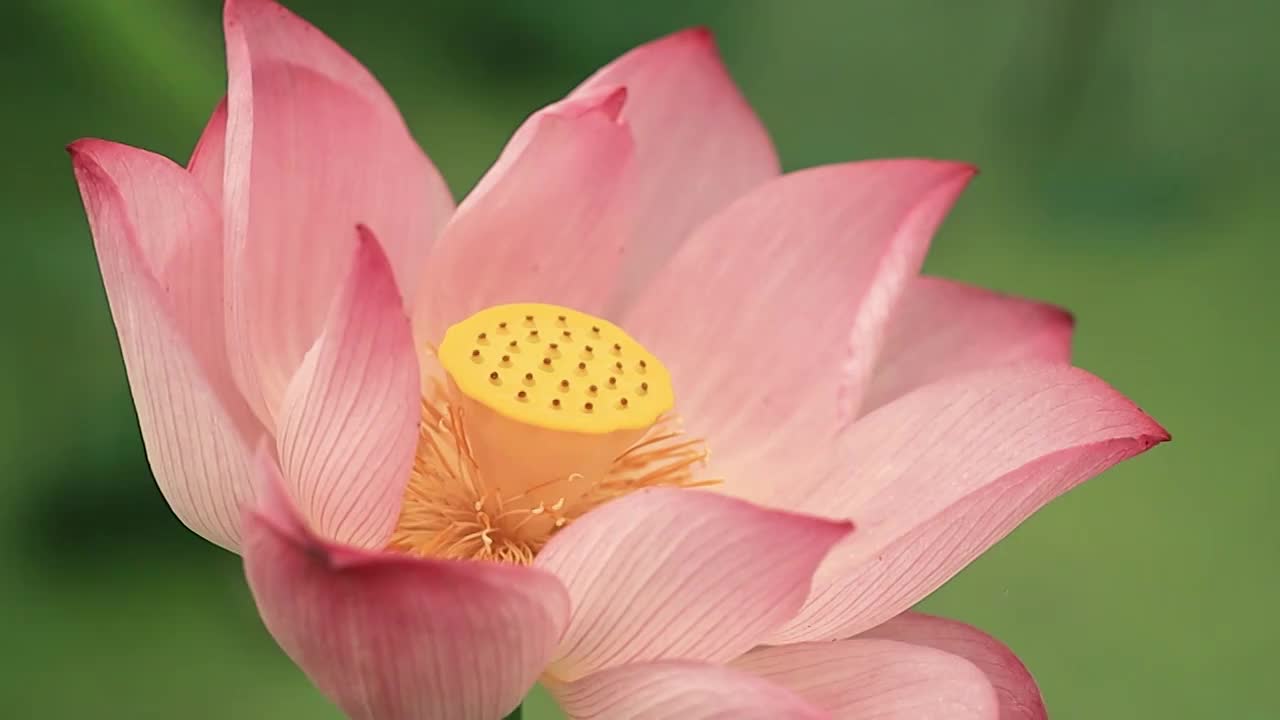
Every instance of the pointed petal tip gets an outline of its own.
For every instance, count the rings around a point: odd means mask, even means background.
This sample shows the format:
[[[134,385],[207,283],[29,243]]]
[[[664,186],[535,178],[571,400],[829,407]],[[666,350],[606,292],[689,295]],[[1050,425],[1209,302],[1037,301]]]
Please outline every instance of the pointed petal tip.
[[[701,44],[715,44],[715,39],[714,32],[708,25],[696,25],[674,33],[670,37],[682,39],[686,41]]]
[[[1076,327],[1077,321],[1076,315],[1071,311],[1063,307],[1054,305],[1050,307],[1051,312],[1055,315],[1059,322],[1068,329],[1072,330]]]
[[[1158,445],[1172,440],[1171,434],[1165,427],[1134,401],[1122,393],[1109,383],[1086,370],[1072,367],[1073,374],[1089,382],[1096,383],[1113,395],[1115,400],[1120,403],[1128,406],[1128,411],[1138,416],[1133,420],[1140,429],[1131,438],[1141,446],[1140,454]]]
[[[352,274],[383,288],[386,292],[394,294],[398,300],[407,322],[408,314],[403,292],[396,280],[393,263],[377,234],[368,226],[360,222],[356,226],[357,243]]]
[[[959,189],[963,189],[976,177],[981,173],[979,166],[971,162],[939,158],[919,157],[903,157],[878,160],[873,160],[869,162],[882,162],[888,165],[902,164],[907,165],[911,164],[932,166],[938,169],[939,173],[946,180],[956,183]]]
[[[901,166],[915,165],[920,166],[931,166],[954,176],[969,179],[981,173],[979,166],[970,162],[943,158],[919,156],[903,156],[878,158],[846,162],[816,167],[835,167],[864,165]]]
[[[1077,324],[1077,317],[1073,312],[1061,306],[1046,303],[1041,306],[1044,325],[1043,335],[1055,339],[1056,347],[1064,348],[1065,353],[1063,360],[1069,363],[1072,340]]]
[[[74,159],[86,151],[86,146],[98,141],[96,138],[78,138],[64,146],[64,150]]]
[[[237,22],[250,12],[275,11],[283,14],[294,15],[288,8],[273,0],[225,0],[223,7],[223,17],[225,22],[230,23]]]
[[[598,92],[580,98],[570,99],[560,103],[548,114],[571,118],[584,118],[596,114],[603,115],[611,122],[620,124],[619,118],[628,96],[628,89],[622,85],[603,88]]]
[[[91,138],[82,138],[67,144],[64,149],[68,154],[77,183],[83,186],[87,176],[100,179],[103,173],[98,163],[94,160],[92,148],[101,141]]]
[[[612,122],[618,122],[620,114],[628,96],[628,92],[626,86],[619,86],[610,92],[608,92],[598,106],[599,111],[603,112]]]
[[[1033,363],[1026,363],[1024,367],[1031,369],[1039,368],[1045,372],[1060,372],[1063,378],[1093,389],[1103,401],[1103,406],[1108,409],[1123,411],[1132,425],[1132,433],[1126,439],[1140,446],[1139,454],[1172,439],[1171,433],[1134,401],[1109,383],[1088,370],[1073,366],[1059,366],[1056,370],[1053,364]]]
[[[810,524],[820,528],[820,542],[825,543],[830,549],[857,531],[857,524],[854,520],[846,518],[838,519],[821,516],[775,509],[774,511],[786,516],[793,522],[797,524]],[[749,505],[755,505],[749,501],[733,498]]]
[[[86,209],[92,226],[94,215],[89,209],[88,200],[89,195],[103,195],[122,208],[126,201],[116,177],[104,164],[101,156],[107,153],[124,151],[145,152],[120,143],[94,138],[81,138],[67,145],[66,149],[71,159],[73,172],[82,195],[86,200]],[[113,238],[112,243],[116,249],[125,249],[134,254],[136,261],[152,282],[158,282],[154,268],[148,259],[147,254],[134,229],[130,229]],[[94,243],[101,253],[99,236],[94,234]]]
[[[134,177],[135,173],[125,166],[141,159],[148,163],[147,169],[153,169],[156,164],[171,165],[172,161],[168,158],[155,152],[116,141],[92,137],[81,137],[67,144],[64,149],[70,157],[74,168],[94,173],[102,180],[123,191],[127,187],[137,184],[139,180]]]
[[[554,117],[569,119],[581,119],[602,113],[611,123],[622,124],[619,119],[628,96],[628,89],[622,85],[609,85],[580,96],[565,99],[546,108],[533,116]]]
[[[781,178],[784,183],[794,182],[794,178],[826,175],[833,181],[847,178],[854,180],[864,177],[869,173],[880,173],[886,177],[900,176],[932,179],[935,188],[955,186],[959,192],[980,172],[977,166],[966,162],[926,157],[915,157],[905,156],[838,162],[809,167],[789,173]],[[918,202],[926,202],[927,197],[922,197]]]
[[[1170,432],[1153,419],[1149,418],[1154,427],[1154,432],[1144,437],[1149,444],[1148,447],[1152,447],[1172,440],[1172,436]]]
[[[708,25],[696,25],[671,32],[644,45],[640,45],[637,49],[661,50],[665,48],[673,48],[686,45],[705,49],[718,56],[718,48],[714,32]]]
[[[355,227],[357,241],[356,246],[356,256],[358,261],[373,267],[384,268],[390,271],[390,261],[376,233],[367,225],[363,223],[357,223]]]
[[[137,150],[136,148],[113,141],[91,137],[83,137],[68,143],[64,148],[72,159],[73,164],[78,167],[92,165],[100,167],[100,164],[95,157],[98,153],[120,150]]]
[[[933,159],[928,161],[948,167],[959,177],[970,180],[980,174],[980,169],[978,165],[966,161],[962,161],[941,159]]]

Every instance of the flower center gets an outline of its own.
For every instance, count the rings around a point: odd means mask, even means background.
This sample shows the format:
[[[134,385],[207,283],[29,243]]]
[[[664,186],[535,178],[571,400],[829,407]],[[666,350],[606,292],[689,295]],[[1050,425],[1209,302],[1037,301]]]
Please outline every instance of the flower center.
[[[638,488],[659,485],[700,486],[691,473],[707,456],[702,441],[685,439],[673,414],[674,396],[669,375],[662,363],[617,326],[587,314],[554,305],[516,304],[486,308],[448,329],[436,353],[446,375],[425,392],[419,450],[392,548],[417,554],[528,563],[554,531],[601,503]]]

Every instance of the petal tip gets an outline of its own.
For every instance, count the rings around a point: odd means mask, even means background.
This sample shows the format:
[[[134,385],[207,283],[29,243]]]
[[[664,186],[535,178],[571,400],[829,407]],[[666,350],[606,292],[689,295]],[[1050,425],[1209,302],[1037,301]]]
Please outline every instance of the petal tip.
[[[372,229],[363,223],[358,223],[356,227],[357,243],[352,273],[354,278],[361,280],[376,279],[386,284],[385,292],[394,293],[403,311],[405,306],[403,295],[396,281],[392,263],[382,243]]]
[[[1140,406],[1130,400],[1132,411],[1138,415],[1138,419],[1141,429],[1134,437],[1141,447],[1141,453],[1158,445],[1172,440],[1172,434]]]
[[[1153,419],[1149,418],[1155,430],[1152,434],[1144,436],[1144,440],[1149,448],[1162,443],[1171,441],[1172,437],[1171,433]]]
[[[570,98],[550,106],[543,111],[542,115],[572,120],[587,118],[597,115],[603,115],[611,123],[620,124],[620,115],[628,97],[628,89],[623,85],[608,85],[576,98]]]
[[[674,40],[676,39],[693,44],[714,47],[716,43],[713,30],[708,25],[697,25],[672,33],[669,37]]]
[[[381,290],[393,296],[404,316],[404,322],[408,323],[408,310],[404,301],[404,295],[396,279],[396,274],[387,251],[372,229],[364,223],[357,223],[356,228],[356,257],[352,265],[353,278],[357,278],[355,282],[373,282],[381,284]]]
[[[939,174],[958,178],[969,179],[981,173],[979,166],[971,162],[934,157],[918,156],[903,156],[857,161],[837,164],[837,166],[853,166],[869,164],[880,164],[888,166],[901,165],[913,165],[921,167],[933,167]]]
[[[360,248],[366,252],[377,252],[381,250],[380,246],[375,235],[369,226],[363,223],[357,223],[356,228],[357,236]]]
[[[80,138],[67,144],[64,149],[73,159],[80,155],[86,151],[85,145],[94,142],[95,138]]]
[[[946,169],[946,173],[958,188],[964,188],[975,178],[981,173],[980,169],[976,164],[964,161],[948,160],[934,160],[934,162]]]
[[[626,102],[628,95],[628,89],[624,86],[618,86],[604,97],[597,108],[606,115],[611,122],[618,122],[623,108]]]
[[[273,11],[283,14],[292,14],[288,9],[273,0],[226,0],[223,7],[223,18],[228,23],[233,23],[242,20],[245,15],[251,12]]]
[[[1037,364],[1046,372],[1058,374],[1075,382],[1091,386],[1095,392],[1100,392],[1098,408],[1110,411],[1118,411],[1124,414],[1131,430],[1123,439],[1138,443],[1141,453],[1157,445],[1171,440],[1171,434],[1157,421],[1138,404],[1111,385],[1089,371],[1075,366],[1060,366]],[[1123,438],[1116,437],[1111,439],[1119,440]]]
[[[1068,309],[1051,304],[1048,308],[1054,320],[1061,326],[1068,330],[1072,330],[1076,327],[1077,321],[1076,315]]]
[[[64,147],[72,161],[74,167],[98,174],[105,181],[117,186],[134,184],[129,169],[125,166],[131,162],[143,159],[152,166],[158,162],[171,163],[167,158],[151,151],[115,141],[91,137],[83,137],[69,143]]]
[[[1146,443],[1147,449],[1156,445],[1171,441],[1172,437],[1171,433],[1160,423],[1140,408],[1136,408],[1144,417],[1150,428],[1147,433],[1143,438]]]
[[[857,523],[850,519],[838,520],[825,519],[826,529],[830,536],[833,544],[842,540],[857,531]]]
[[[944,176],[949,180],[955,181],[962,188],[981,173],[979,166],[971,162],[936,158],[905,158],[905,162],[922,162],[939,168]]]
[[[709,62],[715,65],[724,66],[714,33],[707,25],[698,25],[675,31],[634,48],[623,58],[668,59],[676,64]]]
[[[706,25],[696,25],[676,30],[637,47],[634,50],[655,51],[660,52],[685,46],[706,49],[716,52],[716,42],[713,29]]]
[[[101,152],[119,148],[128,147],[111,141],[90,137],[85,137],[74,140],[65,146],[66,151],[72,159],[73,164],[77,167],[87,167],[91,165],[101,167],[95,156]]]
[[[69,156],[77,181],[82,187],[87,179],[101,180],[103,174],[99,165],[93,157],[92,146],[96,142],[92,139],[79,139],[66,145],[65,149]]]

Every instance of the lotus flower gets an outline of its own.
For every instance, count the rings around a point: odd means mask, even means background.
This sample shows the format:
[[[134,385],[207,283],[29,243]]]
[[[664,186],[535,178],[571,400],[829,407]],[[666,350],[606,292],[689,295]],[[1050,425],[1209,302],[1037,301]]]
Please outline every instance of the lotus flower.
[[[843,163],[782,175],[768,137],[724,70],[706,30],[686,30],[631,51],[525,122],[478,185],[458,206],[375,78],[323,34],[269,0],[230,0],[225,11],[229,87],[185,168],[145,151],[94,139],[70,146],[151,467],[171,508],[194,533],[243,556],[249,585],[268,632],[326,696],[357,720],[494,719],[512,711],[539,678],[573,718],[1045,718],[1033,679],[1008,648],[978,630],[910,608],[1056,495],[1169,437],[1161,427],[1106,383],[1069,365],[1070,316],[1048,306],[918,274],[931,236],[975,170],[968,165],[923,159]]]

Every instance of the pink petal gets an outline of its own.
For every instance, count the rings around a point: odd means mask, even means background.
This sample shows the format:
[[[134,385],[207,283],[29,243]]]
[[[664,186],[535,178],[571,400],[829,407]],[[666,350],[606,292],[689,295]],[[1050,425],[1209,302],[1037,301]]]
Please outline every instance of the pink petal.
[[[806,702],[784,688],[748,674],[717,665],[685,661],[666,661],[625,665],[600,672],[568,684],[551,684],[549,688],[567,715],[574,720],[793,720],[821,720],[831,718],[830,714]]]
[[[773,511],[717,494],[689,490],[655,489],[636,492],[597,508],[559,532],[538,555],[534,565],[557,575],[569,591],[574,613],[549,673],[567,682],[608,667],[660,659],[725,661],[742,653],[792,616],[809,591],[811,574],[831,546],[850,532],[851,524]]]
[[[706,437],[713,453],[712,476],[728,478],[727,492],[767,501],[775,483],[787,481],[799,465],[830,440],[851,417],[880,346],[887,315],[908,279],[917,272],[934,230],[974,172],[971,166],[924,160],[892,160],[828,166],[790,174],[758,188],[701,226],[632,308],[622,324],[668,365],[676,384],[678,407],[691,435]]]
[[[853,720],[997,720],[999,711],[996,694],[981,670],[963,658],[931,648],[886,640],[853,639],[835,642],[809,643],[759,648],[731,663],[733,667],[789,689],[810,702],[831,711],[833,718]]]
[[[859,636],[863,638],[882,638],[935,648],[967,659],[984,672],[996,691],[1000,707],[999,720],[1047,720],[1048,715],[1040,692],[1030,672],[1011,650],[998,640],[976,628],[956,621],[914,612],[907,612]]]
[[[163,285],[157,274],[168,273],[177,281],[203,258],[207,260],[208,213],[201,209],[201,195],[179,181],[164,160],[141,151],[94,140],[83,140],[69,148],[88,217],[150,465],[162,492],[177,516],[197,534],[229,550],[237,550],[241,536],[239,505],[253,494],[245,440],[224,401],[234,398],[209,379],[212,362],[195,354],[197,305],[207,301],[206,286]],[[200,335],[205,352],[213,345]]]
[[[892,317],[884,346],[862,408],[864,414],[920,386],[951,376],[999,365],[1025,361],[1070,362],[1073,316],[1060,308],[939,278],[920,276],[910,283]]]
[[[227,101],[224,96],[216,106],[189,159],[187,169],[220,212],[224,206],[222,187],[225,170],[225,150],[227,119]]]
[[[248,442],[253,442],[262,430],[236,387],[227,355],[225,327],[221,313],[223,302],[223,256],[220,219],[216,208],[184,170],[165,157],[125,145],[94,139],[83,139],[70,147],[76,167],[93,165],[89,174],[114,188],[109,192],[122,203],[117,210],[130,223],[133,240],[145,258],[145,266],[158,284],[177,331],[191,347],[207,384]]]
[[[771,642],[844,638],[869,629],[913,606],[1049,501],[1113,465],[1170,438],[1167,433],[1135,405],[1096,377],[1068,366],[1041,364],[1005,367],[948,380],[918,390],[861,419],[830,453],[832,469],[814,483],[795,483],[788,507],[858,520],[860,532],[834,550],[823,565],[807,605]]]
[[[625,292],[630,295],[641,289],[700,223],[738,197],[780,173],[778,159],[766,131],[728,74],[708,29],[695,27],[640,46],[598,71],[569,97],[576,98],[615,86],[626,86],[629,99],[621,117],[630,124],[636,143],[637,241],[627,256]]]
[[[446,327],[487,306],[510,302],[550,302],[600,314],[615,289],[629,227],[624,182],[632,151],[630,133],[616,120],[626,92],[618,89],[578,102],[560,103],[533,115],[516,133],[496,164],[464,201],[442,235],[431,260],[431,278],[417,304],[420,342],[438,342]]]
[[[324,694],[354,720],[446,719],[451,720],[494,720],[513,710],[530,688],[553,649],[567,619],[569,605],[563,589],[552,575],[531,568],[487,563],[433,560],[386,553],[374,553],[332,544],[314,535],[289,504],[278,471],[266,451],[260,451],[258,462],[266,500],[246,516],[245,571],[264,624],[280,646]]]
[[[229,83],[227,107],[224,202],[231,253],[230,296],[232,355],[237,378],[258,415],[273,426],[286,385],[319,333],[333,297],[347,270],[350,229],[361,222],[377,232],[395,271],[397,283],[407,297],[414,297],[431,243],[452,208],[451,197],[435,169],[414,142],[390,98],[363,67],[319,31],[270,0],[228,0],[225,14]]]
[[[410,324],[389,263],[376,238],[363,226],[359,232],[359,242],[346,284],[335,301],[325,329],[290,384],[283,403],[279,452],[290,496],[320,535],[340,542],[371,548],[384,546],[396,524],[417,445],[421,398],[418,365]]]

